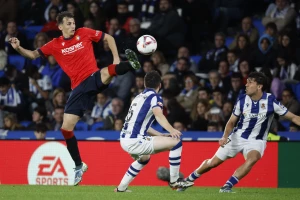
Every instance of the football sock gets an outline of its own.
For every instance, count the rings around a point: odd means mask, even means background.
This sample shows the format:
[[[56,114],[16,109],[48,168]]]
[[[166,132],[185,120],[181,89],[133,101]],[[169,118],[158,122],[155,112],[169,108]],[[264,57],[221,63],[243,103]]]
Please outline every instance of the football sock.
[[[229,180],[224,184],[227,185],[231,188],[240,181],[238,179],[236,176],[231,176]]]
[[[200,177],[201,175],[202,174],[198,174],[196,170],[193,172],[192,172],[186,180],[189,181],[193,182],[194,181]]]
[[[61,131],[65,139],[67,146],[67,148],[72,158],[75,163],[76,167],[80,166],[82,165],[82,161],[80,155],[78,147],[77,140],[73,132],[74,131],[69,131],[62,129],[61,130]]]
[[[108,71],[110,75],[111,76],[122,75],[133,69],[130,64],[129,62],[121,62],[118,64],[112,64],[108,66]]]
[[[176,182],[179,177],[179,172],[181,160],[182,144],[181,140],[180,142],[171,149],[169,155],[170,173],[170,182],[172,183]]]
[[[120,185],[118,186],[118,190],[121,191],[125,191],[130,183],[138,174],[145,166],[149,161],[150,159],[148,160],[143,162],[139,161],[135,161],[131,164],[121,181]]]

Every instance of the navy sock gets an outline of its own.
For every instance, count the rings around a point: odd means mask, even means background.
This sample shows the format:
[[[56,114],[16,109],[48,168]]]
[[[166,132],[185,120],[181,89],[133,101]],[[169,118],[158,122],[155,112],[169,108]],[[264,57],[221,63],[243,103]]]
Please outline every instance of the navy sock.
[[[231,176],[229,180],[224,184],[227,185],[231,188],[240,181],[238,179],[236,176]]]

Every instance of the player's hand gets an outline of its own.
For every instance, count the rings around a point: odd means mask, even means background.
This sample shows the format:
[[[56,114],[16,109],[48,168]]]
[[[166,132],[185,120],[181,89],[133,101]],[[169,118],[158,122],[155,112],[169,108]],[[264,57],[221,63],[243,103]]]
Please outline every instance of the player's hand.
[[[175,129],[174,129],[170,132],[170,136],[173,138],[180,139],[180,138],[182,134],[181,132]]]
[[[227,142],[228,138],[224,137],[222,137],[219,141],[219,145],[222,146],[224,146]]]
[[[20,47],[20,41],[15,37],[11,37],[13,38],[10,38],[8,42],[11,44],[14,49],[16,49]]]

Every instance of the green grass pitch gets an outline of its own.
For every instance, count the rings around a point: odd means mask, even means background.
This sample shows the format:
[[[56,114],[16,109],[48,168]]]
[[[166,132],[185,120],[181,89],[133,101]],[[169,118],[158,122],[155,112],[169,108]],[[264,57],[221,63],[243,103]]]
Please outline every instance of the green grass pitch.
[[[129,187],[134,192],[130,193],[113,193],[114,186],[80,186],[76,187],[68,186],[41,186],[19,185],[0,185],[0,199],[11,200],[22,200],[44,200],[48,199],[55,200],[92,200],[97,199],[106,200],[111,200],[115,199],[122,200],[164,200],[215,200],[221,199],[222,200],[286,200],[300,200],[300,188],[287,189],[279,188],[270,189],[268,188],[234,188],[236,193],[232,194],[218,193],[219,188],[194,187],[190,188],[184,192],[177,192],[172,190],[168,187],[137,186]]]

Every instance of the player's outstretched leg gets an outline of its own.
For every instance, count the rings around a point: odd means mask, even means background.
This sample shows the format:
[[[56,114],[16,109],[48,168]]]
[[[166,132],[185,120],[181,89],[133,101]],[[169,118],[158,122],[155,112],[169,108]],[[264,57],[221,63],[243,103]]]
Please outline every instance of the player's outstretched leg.
[[[67,148],[75,164],[75,172],[74,185],[76,186],[81,182],[83,173],[87,171],[88,167],[85,163],[83,163],[81,159],[79,150],[76,137],[75,136],[73,130],[75,126],[79,119],[79,116],[71,114],[65,113],[64,112],[64,117],[63,124],[61,130],[63,136],[64,136],[67,146]]]
[[[138,174],[148,163],[150,159],[150,155],[142,155],[144,156],[140,156],[140,158],[132,163],[125,174],[121,181],[121,182],[118,187],[114,189],[114,192],[132,192],[129,190],[127,190],[128,185],[132,182],[132,181]]]
[[[184,179],[188,182],[193,182],[198,179],[201,175],[220,165],[222,162],[223,164],[223,160],[220,159],[216,156],[212,157],[214,158],[208,159],[203,161],[201,165],[186,178]],[[176,191],[183,191],[188,188],[180,188]]]
[[[129,49],[126,49],[125,52],[126,57],[131,65],[133,69],[134,68],[136,70],[141,68],[141,66],[138,60],[137,56],[135,52]]]
[[[240,180],[247,175],[258,160],[260,160],[261,156],[261,154],[259,151],[255,150],[251,150],[246,156],[247,158],[243,165],[241,165],[227,181],[224,185],[219,191],[221,193],[235,193],[232,191],[232,187],[240,181],[238,180]]]

